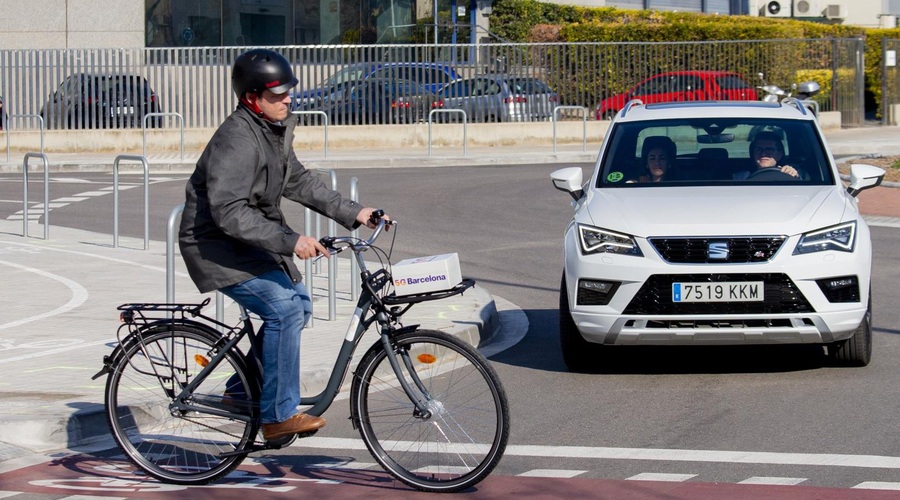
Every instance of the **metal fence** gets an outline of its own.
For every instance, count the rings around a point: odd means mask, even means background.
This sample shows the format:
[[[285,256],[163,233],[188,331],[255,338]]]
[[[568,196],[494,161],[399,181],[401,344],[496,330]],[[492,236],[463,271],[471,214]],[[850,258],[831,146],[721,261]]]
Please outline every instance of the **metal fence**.
[[[797,40],[735,41],[659,43],[591,43],[439,45],[364,45],[271,47],[290,59],[301,82],[297,90],[300,94],[327,84],[328,78],[338,72],[370,64],[403,63],[433,63],[453,68],[458,79],[491,72],[542,78],[559,96],[555,106],[583,106],[593,111],[602,98],[625,91],[652,75],[675,70],[720,70],[740,73],[752,87],[760,84],[757,74],[763,72],[769,82],[785,87],[799,80],[815,79],[824,90],[816,99],[822,111],[841,111],[843,126],[861,125],[864,113],[863,41],[859,39],[803,39]],[[185,128],[209,128],[218,126],[237,104],[230,85],[230,69],[235,57],[248,47],[32,50],[0,50],[0,96],[3,100],[3,111],[13,129],[37,129],[42,121],[48,127],[141,127],[140,115],[131,121],[118,116],[123,107],[101,107],[91,95],[74,105],[64,97],[80,82],[78,75],[141,75],[155,94],[151,97],[138,87],[119,81],[119,91],[135,106],[135,113],[154,111],[182,116]],[[165,127],[179,126],[171,116],[162,116],[150,124]],[[582,119],[581,113],[563,111],[562,118]],[[154,100],[154,108],[141,109],[140,101]],[[76,112],[74,107],[95,105],[87,111]],[[58,118],[76,113],[74,121]]]

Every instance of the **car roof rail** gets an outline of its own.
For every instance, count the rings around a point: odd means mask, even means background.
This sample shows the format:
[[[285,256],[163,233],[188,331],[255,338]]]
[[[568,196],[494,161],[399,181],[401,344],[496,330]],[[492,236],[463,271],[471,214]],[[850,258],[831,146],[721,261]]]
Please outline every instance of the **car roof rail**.
[[[625,105],[621,112],[621,116],[624,117],[626,114],[632,107],[637,106],[642,106],[644,103],[639,99],[633,99],[629,101],[628,101]]]
[[[788,97],[784,99],[783,98],[782,103],[794,106],[804,115],[809,115],[808,109],[800,100],[795,97]]]

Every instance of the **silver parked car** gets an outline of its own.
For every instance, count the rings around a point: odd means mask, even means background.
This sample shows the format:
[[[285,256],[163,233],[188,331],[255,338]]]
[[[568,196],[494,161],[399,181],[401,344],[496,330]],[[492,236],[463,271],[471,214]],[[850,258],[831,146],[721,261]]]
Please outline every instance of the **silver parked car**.
[[[477,77],[459,80],[449,83],[438,92],[434,109],[460,110],[465,111],[467,122],[520,122],[549,120],[552,116],[554,107],[558,105],[558,95],[544,82],[537,78],[503,74],[486,74]],[[433,121],[462,121],[461,113],[438,113]]]

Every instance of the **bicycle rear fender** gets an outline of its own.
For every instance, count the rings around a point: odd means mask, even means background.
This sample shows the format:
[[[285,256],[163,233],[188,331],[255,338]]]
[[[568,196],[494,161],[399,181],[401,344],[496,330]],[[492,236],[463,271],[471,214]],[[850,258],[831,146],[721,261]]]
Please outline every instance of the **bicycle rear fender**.
[[[138,326],[133,323],[126,323],[119,326],[118,332],[125,328],[134,328],[131,332],[123,338],[116,336],[120,339],[110,354],[103,356],[103,367],[90,378],[94,380],[111,372],[111,367],[117,364],[126,351],[131,348],[133,344],[141,342],[141,337],[182,326],[186,326],[208,335],[211,341],[215,342],[222,337],[220,333],[208,325],[194,320],[183,318],[161,319]],[[244,360],[244,353],[235,345],[234,351]]]

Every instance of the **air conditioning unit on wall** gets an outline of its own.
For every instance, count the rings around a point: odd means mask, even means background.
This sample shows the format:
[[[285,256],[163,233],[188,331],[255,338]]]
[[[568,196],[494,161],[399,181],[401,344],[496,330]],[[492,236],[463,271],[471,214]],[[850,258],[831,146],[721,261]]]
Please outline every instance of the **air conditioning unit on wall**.
[[[817,0],[793,0],[793,17],[822,17],[822,9],[820,9]]]
[[[828,4],[825,9],[824,13],[826,18],[836,20],[840,20],[845,19],[847,14],[846,7],[842,4]]]
[[[760,11],[760,16],[767,17],[791,17],[791,0],[770,0],[764,2]]]

